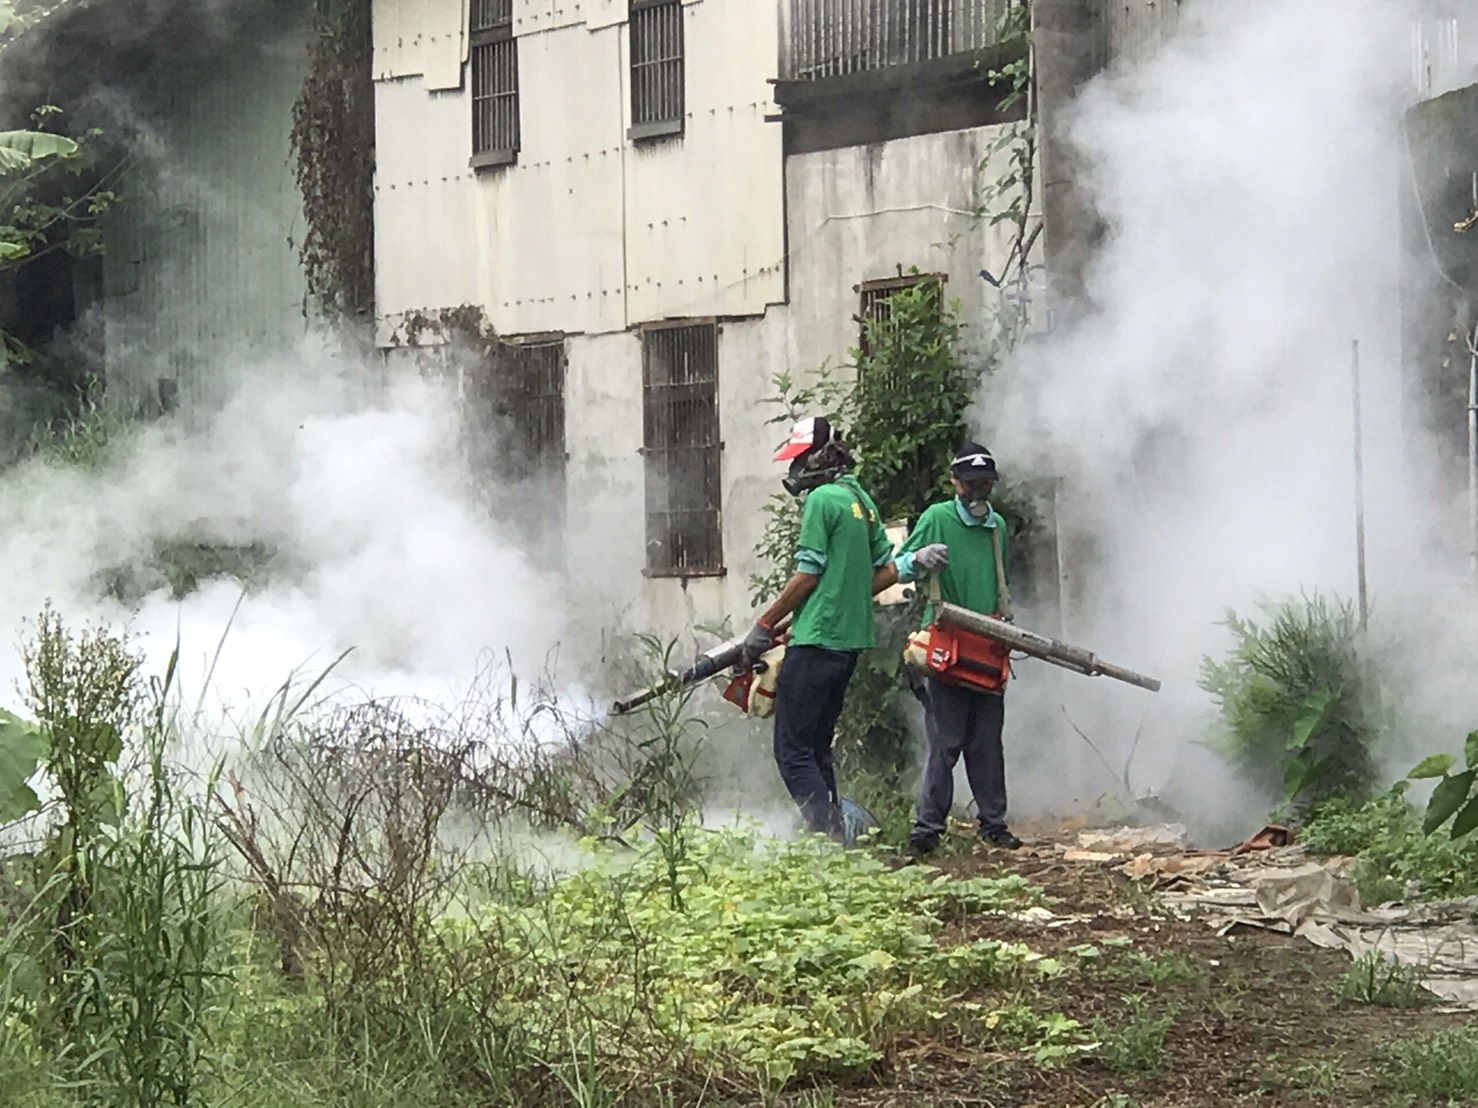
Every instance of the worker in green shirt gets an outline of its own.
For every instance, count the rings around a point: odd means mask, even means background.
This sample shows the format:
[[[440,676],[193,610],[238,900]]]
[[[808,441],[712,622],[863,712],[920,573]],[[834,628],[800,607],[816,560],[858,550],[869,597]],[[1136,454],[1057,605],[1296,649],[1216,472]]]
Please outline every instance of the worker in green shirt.
[[[915,690],[924,707],[927,753],[915,823],[909,838],[909,851],[919,856],[933,851],[944,831],[953,800],[955,765],[963,755],[967,778],[977,806],[979,838],[993,845],[1013,849],[1022,845],[1006,824],[1007,803],[1003,747],[1004,693],[972,689],[915,673]],[[1005,580],[1006,525],[988,501],[998,478],[995,460],[985,446],[967,441],[950,464],[950,477],[956,496],[925,508],[901,547],[895,563],[899,581],[910,582],[930,572],[936,576],[942,601],[988,615],[1009,614],[999,587]],[[927,627],[933,617],[932,603],[924,610],[923,625]],[[998,580],[996,542],[1000,544],[1001,569]],[[941,545],[947,550],[947,557],[937,553]]]
[[[891,546],[873,501],[848,472],[853,460],[826,418],[810,416],[798,422],[774,459],[791,463],[783,485],[792,495],[805,496],[793,574],[774,601],[760,614],[745,641],[743,661],[751,662],[771,646],[775,627],[788,615],[794,615],[776,686],[773,747],[777,767],[809,830],[841,836],[840,804],[832,757],[833,732],[860,652],[875,646],[872,596],[893,581]]]

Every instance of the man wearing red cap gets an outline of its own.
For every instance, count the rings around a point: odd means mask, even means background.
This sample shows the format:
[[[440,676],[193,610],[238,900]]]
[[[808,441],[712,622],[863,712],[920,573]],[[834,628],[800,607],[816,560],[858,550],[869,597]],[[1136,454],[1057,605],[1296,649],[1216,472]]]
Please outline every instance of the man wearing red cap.
[[[799,808],[809,830],[840,835],[840,806],[831,751],[835,727],[859,653],[875,646],[872,596],[893,582],[892,549],[873,501],[848,472],[853,460],[826,419],[812,416],[796,423],[786,444],[776,453],[775,460],[791,463],[783,484],[790,494],[805,497],[796,555],[796,569],[776,599],[759,616],[745,643],[745,660],[755,659],[771,645],[774,626],[794,612],[787,649],[777,682],[774,721],[774,756],[782,779]]]

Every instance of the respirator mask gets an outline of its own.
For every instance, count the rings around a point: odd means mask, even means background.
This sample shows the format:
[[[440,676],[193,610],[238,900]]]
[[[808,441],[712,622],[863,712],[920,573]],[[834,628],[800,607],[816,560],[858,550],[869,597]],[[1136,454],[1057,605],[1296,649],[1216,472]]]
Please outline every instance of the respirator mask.
[[[988,498],[993,489],[993,482],[983,482],[978,484],[966,485],[959,498],[969,515],[976,520],[984,520],[989,518],[993,511],[992,506]]]
[[[834,440],[791,461],[787,476],[782,479],[782,484],[786,491],[794,496],[832,482],[846,471],[852,460],[847,451]]]

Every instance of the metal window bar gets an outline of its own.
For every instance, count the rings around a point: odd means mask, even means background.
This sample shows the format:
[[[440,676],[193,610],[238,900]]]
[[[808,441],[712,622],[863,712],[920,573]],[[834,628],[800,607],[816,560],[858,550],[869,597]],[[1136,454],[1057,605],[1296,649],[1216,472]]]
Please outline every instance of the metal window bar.
[[[631,107],[633,127],[661,123],[681,122],[685,113],[683,9],[680,0],[631,0],[629,15],[631,67]]]
[[[564,383],[567,362],[563,337],[555,339],[523,342],[505,342],[500,345],[498,369],[511,418],[510,439],[507,445],[515,469],[525,476],[541,475],[562,481],[566,449],[565,432]]]
[[[721,521],[721,446],[717,392],[717,327],[712,322],[694,325],[650,327],[643,332],[644,443],[648,572],[657,575],[691,575],[722,572]]]
[[[859,348],[864,366],[858,386],[865,393],[886,396],[898,391],[900,383],[876,369],[865,364],[873,352],[873,341],[880,328],[886,333],[890,330],[892,298],[899,292],[923,285],[931,286],[937,307],[943,309],[943,276],[938,274],[920,274],[897,278],[866,282],[856,288],[860,294],[859,335]],[[898,398],[900,404],[906,404],[909,399],[901,394]]]
[[[1007,11],[1023,0],[781,0],[781,79],[812,80],[929,61],[981,49],[996,42]]]
[[[512,33],[512,0],[473,0],[470,21],[470,58],[472,71],[473,155],[496,153],[515,154],[520,148],[519,94],[517,42]]]

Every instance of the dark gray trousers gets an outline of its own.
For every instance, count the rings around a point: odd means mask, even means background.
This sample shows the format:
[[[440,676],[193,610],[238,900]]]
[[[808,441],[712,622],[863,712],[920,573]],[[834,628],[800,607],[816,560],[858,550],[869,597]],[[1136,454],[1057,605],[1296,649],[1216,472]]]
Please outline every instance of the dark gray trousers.
[[[910,841],[931,848],[945,831],[953,802],[955,765],[962,756],[978,813],[979,833],[983,835],[1005,829],[1007,804],[1003,747],[1004,696],[942,683],[931,677],[913,687],[924,706],[927,753],[915,823]]]

